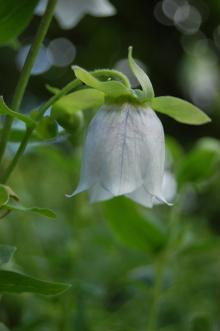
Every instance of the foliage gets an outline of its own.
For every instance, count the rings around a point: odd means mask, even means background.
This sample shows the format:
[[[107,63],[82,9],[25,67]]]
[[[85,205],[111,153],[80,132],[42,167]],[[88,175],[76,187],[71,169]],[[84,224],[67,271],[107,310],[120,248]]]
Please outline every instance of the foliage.
[[[38,1],[21,0],[17,2],[2,0],[0,8],[0,42],[2,46],[0,57],[0,82],[1,86],[0,115],[1,124],[0,131],[0,180],[0,331],[40,331],[44,330],[83,331],[120,330],[161,331],[216,331],[220,329],[219,312],[220,275],[219,258],[220,251],[219,226],[220,183],[219,94],[206,91],[211,86],[219,92],[219,82],[211,76],[211,67],[219,76],[220,70],[217,60],[219,41],[219,2],[214,0],[206,4],[210,14],[203,29],[203,37],[198,33],[191,36],[184,32],[188,24],[192,27],[196,20],[176,21],[183,9],[175,0],[180,13],[168,18],[169,28],[156,21],[160,12],[165,15],[170,1],[157,2],[155,8],[153,2],[140,1],[138,5],[134,2],[112,1],[118,11],[118,15],[109,19],[86,17],[71,31],[64,31],[52,20],[45,44],[62,34],[77,44],[77,61],[72,68],[53,68],[37,77],[32,77],[28,85],[15,97],[19,87],[13,93],[18,74],[14,64],[16,53],[28,39],[34,42],[37,26],[44,23],[45,33],[51,23],[44,18],[32,17]],[[65,195],[71,192],[78,179],[84,130],[99,107],[106,102],[125,102],[152,107],[160,115],[168,136],[166,140],[166,173],[170,176],[165,188],[166,193],[172,197],[173,207],[159,204],[152,209],[146,209],[123,197],[90,206],[86,193],[68,200]],[[135,56],[139,57],[145,62],[152,81],[134,58],[130,47],[127,62],[142,89],[131,88],[126,75],[114,69],[85,70],[81,68],[112,67],[114,60],[126,55],[125,50],[130,43],[134,45]],[[195,73],[200,56],[212,62],[201,80],[202,70]],[[201,2],[189,2],[189,13],[201,12],[205,15]],[[210,31],[214,32],[215,49],[203,41]],[[185,87],[187,79],[194,81],[195,91]],[[191,75],[184,69],[189,62],[195,64],[191,67]],[[80,11],[84,0],[79,2],[77,17],[81,17]],[[106,2],[100,0],[98,8],[105,8]],[[200,128],[196,125],[208,123],[212,117],[212,122]],[[27,84],[31,74],[31,65],[27,77]],[[59,0],[59,9],[66,2]],[[180,123],[193,124],[197,126],[185,126]],[[99,1],[93,0],[94,9]],[[8,146],[4,154],[4,141]],[[50,0],[51,8],[55,1]]]

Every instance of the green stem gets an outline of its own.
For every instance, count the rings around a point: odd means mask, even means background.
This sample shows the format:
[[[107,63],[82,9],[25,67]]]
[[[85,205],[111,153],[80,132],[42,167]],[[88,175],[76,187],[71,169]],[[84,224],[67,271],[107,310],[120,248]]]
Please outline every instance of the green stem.
[[[161,297],[162,293],[162,289],[165,271],[170,262],[171,257],[174,249],[176,236],[179,228],[178,225],[179,218],[178,215],[179,211],[178,208],[178,204],[176,201],[176,206],[172,207],[168,227],[168,239],[164,250],[156,262],[155,267],[155,281],[153,290],[152,295],[152,302],[150,303],[150,307],[148,315],[148,322],[146,331],[157,331],[157,326],[159,307]]]
[[[48,108],[52,105],[63,96],[82,85],[81,81],[79,79],[75,79],[75,80],[66,85],[66,86],[55,95],[52,97],[44,104],[38,109],[38,113],[35,119],[37,121],[39,121],[44,115]],[[3,175],[1,182],[6,183],[14,169],[20,158],[23,154],[25,150],[29,140],[34,130],[34,127],[30,127],[32,128],[27,128],[26,132],[16,153],[14,157]],[[96,70],[91,73],[96,77],[105,76],[122,80],[124,83],[124,77],[122,77],[121,73],[117,71],[113,70],[105,70],[99,69],[101,70]]]
[[[12,102],[11,108],[15,111],[19,111],[21,104],[31,73],[32,68],[42,43],[45,37],[52,19],[57,0],[49,0],[45,13],[43,17],[37,33],[28,55],[21,73],[20,79],[19,79]],[[7,116],[5,122],[2,132],[0,143],[0,163],[4,154],[9,135],[13,120],[12,117]]]

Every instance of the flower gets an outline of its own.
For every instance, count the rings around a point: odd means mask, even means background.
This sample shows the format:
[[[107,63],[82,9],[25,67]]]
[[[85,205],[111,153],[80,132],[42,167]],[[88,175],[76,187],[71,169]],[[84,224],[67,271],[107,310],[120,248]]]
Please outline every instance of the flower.
[[[210,118],[198,108],[187,102],[178,98],[168,96],[162,97],[155,97],[153,87],[148,76],[132,57],[132,47],[129,47],[128,62],[131,70],[139,82],[141,89],[132,89],[129,80],[121,73],[114,70],[97,70],[92,74],[77,66],[73,66],[75,76],[84,84],[93,89],[93,101],[98,98],[100,93],[104,96],[101,109],[97,113],[89,126],[85,144],[79,185],[70,197],[88,189],[91,202],[107,200],[117,196],[123,195],[146,207],[151,207],[155,204],[167,202],[163,194],[166,181],[164,175],[165,153],[164,133],[162,124],[153,109],[165,114],[182,123],[198,125],[209,122]],[[88,99],[88,90],[84,90],[84,107],[88,109],[85,105]],[[109,76],[107,82],[96,78],[98,74],[102,76]],[[174,182],[172,196],[176,189]],[[117,80],[112,80],[113,76]]]
[[[84,15],[89,14],[100,17],[110,16],[115,15],[116,11],[113,5],[107,0],[58,0],[58,2],[55,11],[55,16],[58,21],[62,29],[70,29],[76,26],[83,17]],[[37,15],[42,15],[45,11],[47,0],[41,0],[39,5],[37,6],[36,11]]]
[[[144,108],[127,103],[120,106],[116,105],[103,106],[96,115],[89,126],[84,148],[83,160],[79,185],[72,195],[88,190],[91,202],[101,201],[110,199],[116,196],[125,195],[129,198],[146,207],[152,207],[157,200],[161,201],[165,201],[161,193],[164,170],[165,155],[164,132],[161,122],[153,110],[149,108]]]

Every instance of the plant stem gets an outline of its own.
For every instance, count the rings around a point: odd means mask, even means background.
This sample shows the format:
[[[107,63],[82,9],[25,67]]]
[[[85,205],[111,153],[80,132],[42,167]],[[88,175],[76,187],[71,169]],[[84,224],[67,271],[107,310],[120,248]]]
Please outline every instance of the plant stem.
[[[48,0],[48,4],[37,33],[28,55],[21,73],[20,79],[19,79],[12,102],[11,108],[15,111],[19,111],[28,82],[30,77],[31,71],[38,53],[42,43],[48,30],[50,24],[52,19],[57,0]],[[4,154],[9,135],[13,120],[13,117],[6,116],[5,123],[3,128],[1,137],[0,142],[0,163]]]
[[[160,302],[163,283],[165,270],[168,265],[169,264],[173,249],[173,247],[178,229],[178,219],[179,221],[177,206],[170,208],[172,208],[169,221],[168,228],[168,236],[169,236],[167,241],[166,246],[156,262],[155,267],[155,281],[152,296],[152,300],[148,316],[148,322],[146,331],[157,331],[157,324],[159,308],[159,304]]]
[[[82,85],[81,81],[79,79],[75,79],[75,80],[66,85],[66,86],[55,95],[49,99],[46,103],[39,107],[37,116],[36,116],[35,120],[38,121],[43,117],[48,108],[52,105],[63,96]],[[3,176],[1,180],[2,183],[6,183],[14,169],[20,158],[23,154],[25,150],[29,140],[35,128],[31,127],[32,128],[27,128],[26,132],[16,153],[14,157],[3,175]],[[113,78],[117,78],[124,82],[124,75],[119,72],[114,70],[110,70],[100,69],[101,70],[96,70],[91,73],[94,74],[95,77],[106,76]]]
[[[155,281],[152,296],[152,300],[150,304],[149,318],[148,319],[147,331],[156,331],[157,327],[158,308],[159,300],[160,302],[161,291],[163,280],[164,272],[166,264],[166,253],[165,255],[163,254],[158,260],[156,264],[155,273]]]

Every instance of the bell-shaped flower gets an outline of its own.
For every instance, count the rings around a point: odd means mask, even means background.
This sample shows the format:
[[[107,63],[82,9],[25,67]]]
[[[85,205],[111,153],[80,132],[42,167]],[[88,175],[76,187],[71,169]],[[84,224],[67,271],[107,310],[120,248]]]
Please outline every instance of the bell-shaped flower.
[[[115,14],[116,10],[112,4],[107,0],[59,0],[55,9],[55,16],[59,23],[62,29],[70,29],[77,25],[84,15],[89,14],[94,16],[101,17],[111,16]],[[39,4],[36,9],[36,14],[41,15],[44,13],[46,7],[47,1],[45,0],[41,0]]]
[[[140,83],[142,90],[132,90],[126,79],[122,79],[124,84],[118,81],[101,81],[88,72],[74,65],[74,71],[77,78],[90,87],[105,94],[105,102],[92,121],[89,126],[84,148],[80,180],[78,187],[70,197],[81,192],[88,190],[91,202],[107,200],[117,196],[124,195],[145,207],[151,207],[155,204],[166,202],[163,193],[165,154],[164,132],[162,124],[153,109],[166,114],[181,122],[192,124],[201,124],[209,121],[208,117],[196,107],[181,99],[170,97],[154,97],[154,90],[148,77],[132,58],[132,51],[130,47],[128,59],[131,69]]]
[[[156,200],[164,200],[161,191],[164,172],[165,149],[163,128],[161,122],[153,110],[148,108],[137,107],[125,102],[122,106],[103,106],[96,115],[89,126],[85,144],[82,165],[80,182],[74,194],[88,190],[91,202],[106,200],[115,196],[124,195],[141,204],[147,207],[152,207]]]

